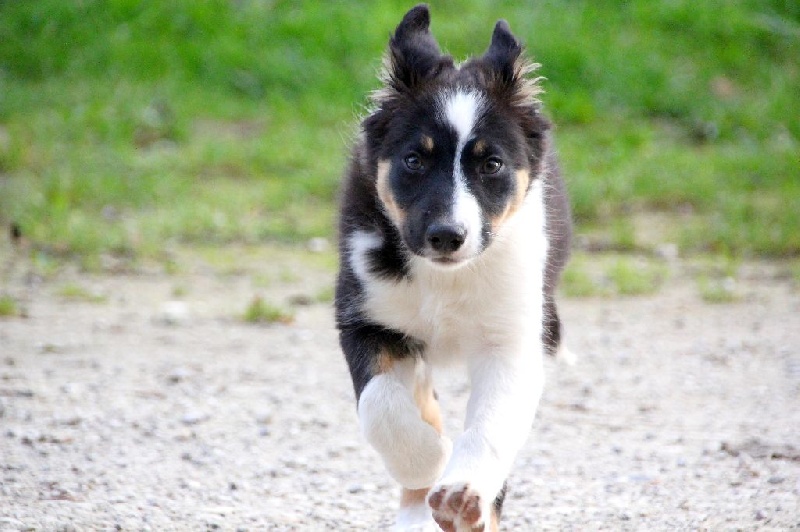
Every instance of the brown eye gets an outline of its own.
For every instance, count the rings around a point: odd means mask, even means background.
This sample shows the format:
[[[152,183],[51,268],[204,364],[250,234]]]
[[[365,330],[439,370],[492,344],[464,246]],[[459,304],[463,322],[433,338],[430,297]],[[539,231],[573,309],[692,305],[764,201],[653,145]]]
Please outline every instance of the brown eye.
[[[412,152],[404,158],[404,162],[407,168],[412,171],[418,171],[422,169],[423,165],[421,159],[418,154]]]
[[[479,171],[483,174],[495,174],[499,172],[503,165],[502,161],[497,157],[490,157],[484,161]]]

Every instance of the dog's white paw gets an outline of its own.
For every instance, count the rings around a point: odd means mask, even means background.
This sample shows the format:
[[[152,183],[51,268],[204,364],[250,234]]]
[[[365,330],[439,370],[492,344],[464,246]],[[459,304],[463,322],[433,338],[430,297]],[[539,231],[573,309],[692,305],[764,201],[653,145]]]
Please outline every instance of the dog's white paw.
[[[440,528],[432,518],[430,508],[426,507],[421,510],[417,516],[411,516],[401,511],[393,528],[393,532],[441,532]]]
[[[402,525],[396,524],[393,528],[393,532],[442,532],[442,530],[435,522],[431,521],[430,523],[417,524],[411,525]]]
[[[398,512],[393,530],[397,532],[440,532],[440,529],[433,519],[431,508],[428,506],[426,498],[428,493],[426,489],[410,490],[404,489],[400,507]]]
[[[465,482],[457,482],[450,484],[443,484],[435,486],[431,491],[428,497],[428,503],[432,511],[432,516],[441,529],[445,532],[480,531],[487,530],[493,498],[482,494]]]

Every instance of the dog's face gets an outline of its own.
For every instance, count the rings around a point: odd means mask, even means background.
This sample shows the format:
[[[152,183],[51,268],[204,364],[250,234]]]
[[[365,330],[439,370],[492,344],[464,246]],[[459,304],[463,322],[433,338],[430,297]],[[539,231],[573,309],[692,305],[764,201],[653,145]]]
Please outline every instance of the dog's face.
[[[385,73],[385,87],[375,94],[376,109],[364,123],[370,156],[376,169],[376,192],[385,213],[396,227],[409,251],[445,267],[465,264],[486,249],[505,224],[523,204],[531,184],[541,171],[548,123],[539,113],[536,81],[524,78],[532,68],[520,59],[522,49],[504,21],[497,22],[489,48],[484,55],[456,67],[450,57],[442,55],[430,31],[428,9],[419,5],[406,15],[391,39]]]

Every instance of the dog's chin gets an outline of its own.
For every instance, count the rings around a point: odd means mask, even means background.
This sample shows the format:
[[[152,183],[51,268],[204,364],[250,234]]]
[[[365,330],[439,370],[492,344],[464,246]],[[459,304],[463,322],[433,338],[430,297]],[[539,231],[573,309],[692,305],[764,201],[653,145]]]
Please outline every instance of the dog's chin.
[[[470,263],[474,257],[470,256],[464,257],[440,256],[424,256],[427,262],[436,269],[444,271],[450,271],[458,269]]]
[[[469,264],[481,255],[482,250],[478,249],[464,247],[453,253],[441,253],[427,247],[420,249],[415,249],[410,246],[408,246],[416,261],[429,267],[434,270],[443,271],[452,271],[457,270]]]

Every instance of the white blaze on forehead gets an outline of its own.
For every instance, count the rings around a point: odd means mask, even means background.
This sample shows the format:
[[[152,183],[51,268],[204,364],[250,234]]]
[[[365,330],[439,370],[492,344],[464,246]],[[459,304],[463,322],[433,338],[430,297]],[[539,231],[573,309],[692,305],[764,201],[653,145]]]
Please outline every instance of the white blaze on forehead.
[[[444,117],[449,124],[454,128],[458,136],[458,153],[460,154],[462,148],[469,138],[482,110],[482,97],[478,93],[470,91],[457,91],[455,92],[445,92],[442,98],[442,104],[444,111]]]
[[[470,258],[479,252],[481,245],[482,219],[481,208],[473,194],[469,191],[461,162],[463,148],[473,135],[473,131],[483,111],[483,99],[479,92],[460,90],[453,92],[444,92],[441,98],[441,103],[443,111],[441,118],[445,123],[454,129],[457,135],[457,141],[453,165],[455,188],[451,206],[451,214],[453,221],[463,225],[467,231],[467,238],[462,247],[451,257],[457,260]]]

